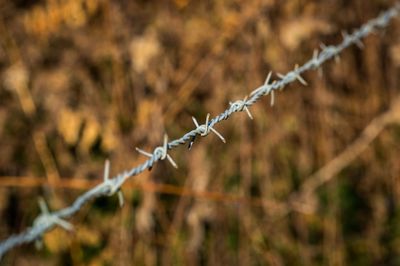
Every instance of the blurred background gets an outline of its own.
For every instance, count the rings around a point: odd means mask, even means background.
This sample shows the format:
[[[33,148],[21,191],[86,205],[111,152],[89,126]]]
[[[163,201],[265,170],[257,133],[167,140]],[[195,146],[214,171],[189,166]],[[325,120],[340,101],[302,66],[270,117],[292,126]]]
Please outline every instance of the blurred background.
[[[70,220],[76,228],[73,233],[57,228],[44,236],[42,249],[38,250],[31,244],[13,249],[3,259],[0,265],[400,265],[400,106],[400,24],[397,18],[385,29],[364,39],[365,49],[351,47],[342,54],[340,62],[328,61],[320,71],[308,71],[303,77],[310,83],[306,88],[297,81],[276,95],[275,107],[271,107],[267,96],[252,107],[253,121],[244,113],[236,114],[215,127],[228,140],[225,145],[213,134],[205,138],[197,138],[191,150],[183,146],[170,152],[179,167],[178,171],[163,161],[124,185],[125,206],[119,208],[117,196],[99,198],[87,205]],[[194,128],[191,115],[203,122],[208,111],[213,117],[226,109],[230,101],[241,99],[263,83],[269,71],[285,73],[308,60],[321,43],[334,44],[341,42],[341,30],[353,30],[392,5],[395,1],[332,0],[322,1],[232,0],[210,1],[172,0],[164,1],[49,0],[2,1],[0,6],[0,240],[28,228],[39,213],[37,199],[43,197],[53,211],[67,206],[83,192],[102,181],[104,160],[110,159],[112,176],[147,160],[135,151],[135,146],[150,151],[161,144],[165,131],[173,140]]]

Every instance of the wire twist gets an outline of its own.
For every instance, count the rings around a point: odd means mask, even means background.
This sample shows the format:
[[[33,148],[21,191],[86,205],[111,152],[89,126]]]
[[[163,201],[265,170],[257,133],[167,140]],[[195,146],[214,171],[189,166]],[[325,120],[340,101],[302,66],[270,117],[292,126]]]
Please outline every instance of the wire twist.
[[[192,119],[196,127],[196,133],[202,136],[203,137],[207,136],[210,132],[212,132],[220,138],[223,143],[226,143],[226,141],[224,137],[216,130],[212,127],[211,123],[209,122],[210,114],[208,113],[206,117],[206,121],[205,124],[199,125],[199,124],[196,119],[197,118],[192,117]]]
[[[250,119],[253,120],[253,117],[248,107],[248,103],[247,102],[248,96],[247,96],[242,100],[238,100],[234,102],[235,103],[230,102],[231,109],[239,111],[241,111],[245,110]]]
[[[164,137],[164,141],[163,146],[156,147],[153,152],[153,154],[147,152],[143,150],[136,147],[136,150],[143,155],[144,155],[153,159],[154,161],[155,162],[159,160],[163,160],[167,159],[172,165],[174,168],[178,168],[177,164],[167,152],[168,152],[168,137],[165,133]]]
[[[36,227],[51,228],[55,225],[57,225],[63,228],[68,231],[73,231],[73,227],[72,224],[49,212],[47,205],[42,197],[38,201],[41,212],[41,214],[34,220],[33,225],[33,227]]]

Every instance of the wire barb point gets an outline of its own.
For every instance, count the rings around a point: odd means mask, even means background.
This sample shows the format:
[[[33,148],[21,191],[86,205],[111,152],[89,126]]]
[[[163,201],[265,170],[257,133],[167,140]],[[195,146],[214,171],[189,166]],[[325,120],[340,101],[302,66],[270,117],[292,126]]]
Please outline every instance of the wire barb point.
[[[104,171],[103,177],[103,181],[105,182],[109,180],[109,179],[110,163],[111,162],[107,159],[105,162]]]
[[[319,67],[319,53],[318,49],[314,49],[313,53],[312,60],[314,67],[315,68]]]
[[[270,71],[267,76],[265,81],[263,85],[254,90],[250,93],[250,97],[254,96],[256,94],[261,91],[265,90],[266,91],[262,94],[269,94],[270,90],[272,89],[269,83],[272,76],[272,71]]]
[[[309,85],[308,84],[300,74],[299,71],[299,66],[297,63],[295,66],[295,70],[292,72],[295,74],[298,81],[305,86]]]
[[[264,83],[264,85],[269,85],[270,80],[272,76],[272,72],[271,70],[268,74]]]
[[[281,90],[282,91],[284,87],[285,84],[284,83],[286,80],[286,78],[290,78],[289,75],[285,75],[277,72],[276,75],[281,79],[280,82],[279,90]],[[272,84],[276,83],[276,82],[275,80]],[[295,79],[297,79],[296,76]]]
[[[118,192],[119,186],[109,178],[110,168],[110,162],[107,158],[105,161],[104,169],[103,182],[108,189],[108,190],[106,193],[107,196],[111,196],[116,193],[117,190]]]
[[[275,100],[275,96],[274,91],[271,91],[270,105],[271,107],[274,106]]]
[[[188,150],[192,150],[191,149],[193,145],[195,140],[195,136],[193,136],[190,140],[188,146]]]
[[[118,196],[119,204],[121,208],[123,207],[124,203],[124,196],[121,189],[119,189],[117,194]]]

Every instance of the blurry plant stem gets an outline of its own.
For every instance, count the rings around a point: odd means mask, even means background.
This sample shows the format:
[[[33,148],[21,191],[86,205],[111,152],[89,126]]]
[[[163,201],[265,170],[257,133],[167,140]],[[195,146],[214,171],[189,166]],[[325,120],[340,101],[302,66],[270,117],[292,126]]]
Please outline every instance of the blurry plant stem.
[[[26,68],[21,55],[20,49],[12,34],[10,34],[9,30],[1,20],[0,25],[0,33],[8,40],[6,49],[11,56],[10,57],[11,64],[9,76],[8,86],[15,92],[25,116],[31,119],[37,114],[37,108],[32,94],[29,88],[29,70]],[[42,130],[34,133],[33,137],[32,137],[34,145],[44,169],[49,183],[52,185],[59,181],[60,177],[54,158],[50,151],[46,137]],[[60,197],[58,197],[50,190],[51,194],[57,202],[60,202]]]
[[[162,193],[172,195],[191,197],[203,199],[207,199],[212,201],[236,204],[252,205],[259,206],[264,205],[270,209],[279,212],[285,206],[282,204],[271,200],[259,198],[247,198],[232,194],[215,191],[198,191],[184,187],[167,184],[156,183],[149,181],[141,182],[132,180],[127,182],[126,188],[136,189],[141,191]],[[29,188],[42,186],[47,184],[53,188],[60,188],[80,190],[86,190],[101,183],[99,180],[90,180],[78,178],[62,178],[53,184],[49,184],[45,179],[38,177],[26,177],[2,176],[0,179],[0,187],[20,187]]]
[[[262,10],[260,1],[253,1],[252,4],[246,5],[246,9],[241,14],[237,22],[238,27],[233,27],[231,30],[227,31],[216,40],[209,53],[205,56],[199,56],[193,60],[195,66],[189,69],[182,79],[178,92],[173,98],[174,104],[169,106],[165,114],[164,118],[166,121],[174,119],[182,110],[187,102],[195,91],[198,86],[212,70],[215,65],[221,60],[227,51],[227,47],[232,40],[234,40],[241,34],[244,27],[252,21],[256,21],[262,14]]]
[[[400,96],[393,103],[388,111],[375,117],[364,129],[359,137],[342,152],[305,180],[298,193],[292,195],[289,200],[287,206],[283,204],[269,200],[257,199],[251,199],[238,196],[215,192],[209,192],[205,191],[200,193],[183,187],[178,187],[165,184],[154,184],[150,182],[143,184],[137,184],[132,181],[132,187],[146,191],[155,191],[161,193],[183,196],[189,196],[203,198],[207,198],[210,200],[228,202],[236,202],[255,205],[266,204],[284,215],[292,211],[296,211],[302,213],[311,213],[315,212],[317,200],[316,201],[315,192],[318,188],[332,180],[341,171],[355,160],[379,135],[387,126],[400,121]],[[0,180],[0,187],[7,186],[15,186],[28,187],[41,186],[47,184],[52,188],[86,189],[92,187],[94,182],[78,179],[60,179],[51,175],[51,178],[48,177],[48,182],[40,178],[28,177],[2,177]],[[43,162],[48,161],[43,158]],[[39,147],[43,145],[35,145]]]
[[[317,200],[314,192],[320,187],[330,181],[340,173],[345,168],[355,160],[379,135],[388,125],[400,122],[400,95],[394,101],[389,110],[384,113],[377,116],[365,127],[360,136],[343,151],[316,172],[309,177],[306,180],[301,187],[299,193],[293,195],[288,202],[291,208],[304,213],[315,213]]]
[[[56,164],[55,160],[49,148],[45,133],[39,129],[39,130],[34,133],[32,137],[35,148],[39,156],[41,162],[45,171],[48,182],[50,185],[54,184],[59,181],[60,177]],[[31,119],[37,114],[37,109],[32,95],[28,87],[28,75],[27,71],[23,65],[23,63],[15,63],[17,69],[20,69],[20,73],[23,77],[21,82],[15,82],[13,86],[20,103],[25,116]],[[51,185],[49,191],[51,195],[56,201],[58,207],[60,207],[61,198],[56,195],[52,189]]]
[[[40,159],[46,172],[46,176],[51,187],[60,180],[60,176],[54,158],[51,153],[47,144],[46,135],[41,132],[36,132],[33,137],[34,143],[40,157]]]

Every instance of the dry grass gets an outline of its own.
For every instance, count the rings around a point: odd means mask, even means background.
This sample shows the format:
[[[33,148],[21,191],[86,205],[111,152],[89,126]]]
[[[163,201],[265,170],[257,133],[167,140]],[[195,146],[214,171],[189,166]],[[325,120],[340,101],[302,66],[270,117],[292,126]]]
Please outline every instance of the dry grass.
[[[292,85],[278,95],[276,105],[271,109],[267,98],[252,108],[253,122],[244,114],[235,116],[217,127],[227,140],[225,146],[215,137],[198,139],[190,152],[183,148],[171,152],[180,167],[177,171],[162,161],[151,171],[138,176],[123,188],[127,203],[119,210],[116,197],[98,199],[72,219],[77,231],[72,234],[57,229],[45,235],[43,251],[36,251],[32,245],[13,250],[1,262],[6,265],[80,265],[84,264],[97,265],[197,265],[399,265],[400,213],[400,166],[399,103],[395,100],[399,95],[400,27],[397,19],[385,31],[366,38],[364,50],[353,47],[342,54],[340,63],[330,62],[323,67],[323,77],[312,71],[305,76],[310,86]],[[0,239],[4,238],[29,226],[39,211],[35,199],[44,195],[53,210],[69,204],[81,191],[101,181],[103,163],[107,157],[111,160],[113,174],[145,160],[133,148],[137,146],[148,150],[160,144],[164,131],[175,138],[194,126],[190,116],[205,117],[205,113],[218,114],[233,100],[242,97],[261,84],[269,70],[283,73],[310,58],[313,50],[322,42],[330,44],[341,41],[340,30],[357,27],[389,6],[394,1],[217,1],[213,2],[180,0],[168,1],[45,0],[41,1],[11,1],[0,3],[0,192]]]

